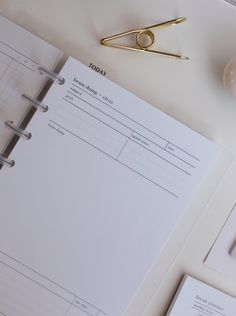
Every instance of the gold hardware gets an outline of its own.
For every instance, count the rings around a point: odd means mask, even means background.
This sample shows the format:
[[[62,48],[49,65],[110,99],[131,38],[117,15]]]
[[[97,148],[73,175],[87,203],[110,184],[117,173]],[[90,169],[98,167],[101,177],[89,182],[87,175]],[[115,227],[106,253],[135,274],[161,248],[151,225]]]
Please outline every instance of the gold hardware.
[[[154,53],[157,54],[172,57],[186,60],[189,59],[187,56],[179,55],[178,54],[159,51],[148,49],[154,44],[155,40],[155,36],[151,29],[159,29],[167,27],[171,25],[176,25],[185,21],[187,19],[184,17],[179,17],[179,18],[165,22],[153,25],[140,29],[136,29],[114,35],[106,38],[101,39],[100,43],[103,45],[118,48],[135,51]],[[112,40],[130,35],[131,34],[136,34],[136,46],[134,47],[126,46],[113,43],[110,43]],[[145,40],[146,37],[146,42]]]

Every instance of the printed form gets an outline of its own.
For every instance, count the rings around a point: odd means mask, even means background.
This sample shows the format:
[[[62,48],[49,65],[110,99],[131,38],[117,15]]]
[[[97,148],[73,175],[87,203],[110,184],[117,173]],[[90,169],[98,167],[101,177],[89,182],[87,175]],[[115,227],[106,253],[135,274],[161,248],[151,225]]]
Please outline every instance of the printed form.
[[[37,112],[28,127],[33,136],[29,142],[20,141],[11,155],[16,162],[15,167],[1,170],[0,181],[2,216],[0,223],[0,274],[0,315],[61,315],[122,316],[183,215],[193,194],[209,171],[220,154],[220,150],[215,144],[126,91],[70,57],[59,74],[66,79],[63,85],[54,84],[43,101],[50,109],[44,113]]]

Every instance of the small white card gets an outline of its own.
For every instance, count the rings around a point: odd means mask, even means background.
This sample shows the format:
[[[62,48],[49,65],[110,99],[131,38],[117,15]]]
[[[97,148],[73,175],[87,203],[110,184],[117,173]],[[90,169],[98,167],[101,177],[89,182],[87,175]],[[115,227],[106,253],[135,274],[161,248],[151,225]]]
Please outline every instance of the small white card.
[[[230,250],[229,254],[230,254],[232,258],[236,259],[236,240]]]
[[[236,298],[226,294],[190,276],[186,275],[183,279],[180,285],[168,310],[166,316],[236,316]]]
[[[235,204],[228,218],[219,235],[214,244],[205,261],[208,266],[216,270],[230,278],[232,280],[236,281],[236,204]]]

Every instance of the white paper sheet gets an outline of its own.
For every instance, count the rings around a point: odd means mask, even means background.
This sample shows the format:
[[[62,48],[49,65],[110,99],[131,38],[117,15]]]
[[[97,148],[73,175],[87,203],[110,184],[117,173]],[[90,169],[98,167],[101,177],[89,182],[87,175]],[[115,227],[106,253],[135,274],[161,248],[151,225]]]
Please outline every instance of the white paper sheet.
[[[29,102],[22,98],[22,94],[27,94],[33,97],[37,96],[41,90],[46,78],[44,75],[40,75],[37,70],[40,65],[52,70],[53,70],[58,63],[62,55],[61,51],[42,40],[20,27],[1,16],[0,17],[0,136],[0,152],[3,151],[12,135],[12,131],[8,129],[4,126],[4,121],[9,120],[14,121],[16,125],[20,122],[29,106]]]
[[[0,176],[1,208],[0,235],[0,247],[3,267],[8,259],[16,266],[15,270],[27,276],[29,271],[31,280],[41,286],[44,290],[59,296],[62,300],[67,302],[66,310],[62,307],[58,315],[101,315],[118,316],[122,315],[183,215],[193,194],[220,154],[219,148],[213,143],[76,61],[70,57],[60,74],[65,78],[65,85],[53,85],[44,101],[49,107],[49,111],[45,113],[37,113],[29,125],[32,136],[31,140],[17,144],[12,156],[17,162],[13,168],[2,170]],[[2,313],[7,314],[9,306],[0,303]],[[21,311],[20,303],[16,306]],[[41,315],[39,311],[33,315]]]
[[[230,215],[227,220],[214,244],[205,261],[206,264],[216,270],[227,276],[232,280],[236,281],[236,205],[234,205]]]

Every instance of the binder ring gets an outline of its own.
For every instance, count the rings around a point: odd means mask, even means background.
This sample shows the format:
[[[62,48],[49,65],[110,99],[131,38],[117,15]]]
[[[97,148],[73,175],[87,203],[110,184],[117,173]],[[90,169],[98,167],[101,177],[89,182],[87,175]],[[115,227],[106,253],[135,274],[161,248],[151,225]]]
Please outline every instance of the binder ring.
[[[48,75],[49,77],[60,85],[64,84],[65,80],[63,77],[54,72],[50,71],[47,69],[41,66],[40,67],[39,65],[38,70],[42,75],[44,73]]]
[[[4,166],[13,167],[15,165],[15,161],[5,157],[2,155],[0,155],[0,164]]]
[[[36,109],[40,109],[42,112],[46,112],[48,109],[48,107],[49,106],[45,105],[36,99],[31,97],[32,96],[25,95],[27,94],[22,94],[22,97],[26,99],[27,100],[32,103],[32,104]]]
[[[9,128],[13,130],[15,134],[27,140],[29,140],[32,136],[32,134],[31,133],[24,130],[16,126],[13,121],[5,121],[5,125]]]

